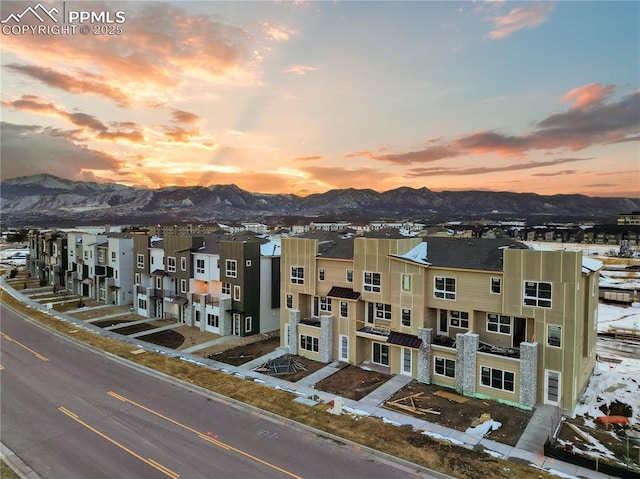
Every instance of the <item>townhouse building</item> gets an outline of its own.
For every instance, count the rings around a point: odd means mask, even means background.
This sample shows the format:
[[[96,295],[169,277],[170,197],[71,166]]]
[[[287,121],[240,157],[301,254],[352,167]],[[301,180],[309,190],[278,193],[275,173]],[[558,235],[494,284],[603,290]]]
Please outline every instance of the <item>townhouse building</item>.
[[[277,330],[279,326],[280,247],[278,243],[246,233],[242,235],[230,236],[220,233],[207,236],[168,236],[162,239],[140,235],[135,237],[134,247],[136,260],[134,275],[136,294],[135,308],[138,314],[148,317],[156,317],[178,321],[216,334],[246,336]]]
[[[408,375],[422,382],[451,387],[463,395],[493,399],[524,408],[531,408],[538,402],[555,405],[566,410],[573,409],[594,368],[597,331],[598,281],[599,262],[582,258],[581,252],[530,250],[511,239],[449,238],[406,238],[386,230],[375,237],[356,237],[329,233],[282,239],[282,277],[281,342],[290,352],[324,362],[339,360],[355,365],[366,364],[394,374]]]
[[[56,231],[46,231],[42,232],[35,230],[31,230],[28,235],[29,253],[26,263],[28,273],[31,278],[40,279],[42,285],[58,287],[65,287],[65,275],[67,268],[68,257],[67,256],[67,239],[64,233]]]

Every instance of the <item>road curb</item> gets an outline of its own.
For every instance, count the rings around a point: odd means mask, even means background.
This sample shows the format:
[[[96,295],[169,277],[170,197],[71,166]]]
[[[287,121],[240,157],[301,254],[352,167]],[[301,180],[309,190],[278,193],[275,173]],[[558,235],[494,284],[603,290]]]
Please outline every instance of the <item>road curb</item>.
[[[36,472],[16,455],[12,450],[7,447],[4,443],[0,442],[0,456],[3,462],[4,462],[22,479],[42,479],[40,475]]]

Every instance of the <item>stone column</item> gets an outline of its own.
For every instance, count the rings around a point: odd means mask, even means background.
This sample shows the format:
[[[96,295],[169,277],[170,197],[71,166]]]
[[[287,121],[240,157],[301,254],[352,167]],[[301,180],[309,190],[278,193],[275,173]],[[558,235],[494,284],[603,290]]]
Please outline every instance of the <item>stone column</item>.
[[[320,356],[320,361],[327,364],[333,360],[333,316],[321,316],[320,319],[321,324],[320,329],[320,339],[319,337],[320,346],[319,350]]]
[[[222,336],[228,336],[232,334],[232,320],[233,322],[232,314],[227,311],[231,309],[232,303],[231,297],[227,298],[219,298],[219,319],[220,323],[219,329]]]
[[[460,333],[456,334],[456,390],[461,394],[471,396],[475,394],[476,390],[477,351],[479,347],[479,334],[468,332],[464,334]]]
[[[537,381],[537,362],[538,358],[537,349],[537,343],[532,343],[522,342],[520,345],[520,357],[519,398],[519,403],[525,406],[533,408],[536,403]]]
[[[289,344],[288,346],[289,354],[296,355],[297,353],[297,346],[298,342],[297,338],[298,336],[297,331],[298,327],[297,327],[300,320],[300,311],[296,309],[292,309],[289,313],[289,322],[288,326],[289,330]]]
[[[420,382],[431,384],[432,360],[432,352],[431,347],[433,336],[433,328],[418,328],[417,335],[422,341],[422,342],[418,350],[417,371],[416,379]]]
[[[192,319],[192,325],[195,324],[195,310],[200,311],[200,331],[205,331],[207,323],[206,312],[206,302],[207,294],[199,294],[199,303],[196,303],[196,307],[193,312],[194,316]]]

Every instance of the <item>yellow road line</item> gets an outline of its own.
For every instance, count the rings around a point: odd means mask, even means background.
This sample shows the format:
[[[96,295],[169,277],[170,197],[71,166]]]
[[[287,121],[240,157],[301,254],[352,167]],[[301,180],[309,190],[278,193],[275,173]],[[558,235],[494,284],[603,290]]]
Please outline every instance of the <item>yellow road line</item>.
[[[93,432],[97,434],[111,443],[120,448],[141,461],[147,464],[173,479],[179,479],[180,475],[174,472],[151,459],[146,459],[103,433],[99,431],[83,421],[74,413],[63,407],[59,407],[58,410]]]
[[[230,450],[269,467],[296,479],[301,479],[303,478],[288,471],[234,447],[213,438],[192,428],[161,414],[123,396],[114,392],[110,391],[107,394],[119,400],[135,406],[145,411],[191,432],[195,434],[199,437],[226,450]]]
[[[45,357],[14,339],[10,337],[3,332],[0,332],[1,335],[8,341],[13,342],[32,353],[33,354],[39,359],[43,361],[49,361],[49,359]]]

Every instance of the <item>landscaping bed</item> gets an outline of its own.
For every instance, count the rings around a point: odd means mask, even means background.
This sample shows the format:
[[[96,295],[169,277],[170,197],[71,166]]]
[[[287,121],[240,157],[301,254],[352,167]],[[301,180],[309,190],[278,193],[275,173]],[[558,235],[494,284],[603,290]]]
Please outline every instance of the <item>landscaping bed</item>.
[[[380,372],[362,369],[356,366],[349,365],[325,379],[316,384],[314,388],[353,400],[358,400],[367,395],[392,377],[392,375]]]

